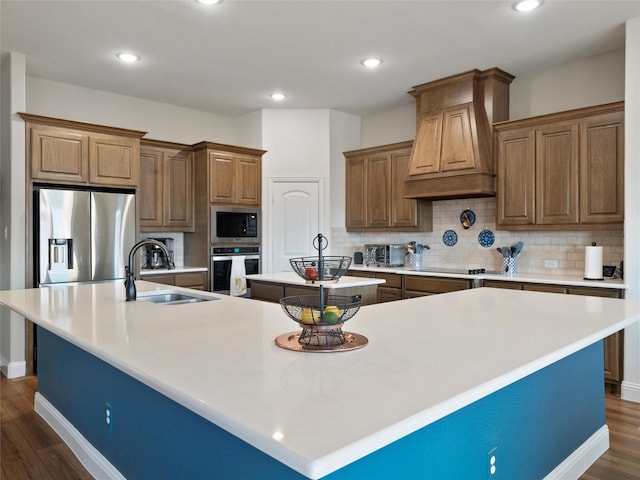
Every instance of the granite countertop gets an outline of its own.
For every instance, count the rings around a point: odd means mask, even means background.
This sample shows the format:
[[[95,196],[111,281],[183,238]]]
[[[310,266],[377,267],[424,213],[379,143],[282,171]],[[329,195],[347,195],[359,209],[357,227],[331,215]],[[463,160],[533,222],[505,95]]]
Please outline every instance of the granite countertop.
[[[281,273],[263,274],[257,274],[247,275],[246,278],[253,281],[261,281],[271,283],[277,283],[301,286],[319,287],[319,282],[310,283],[303,279],[295,272],[279,272]],[[333,289],[338,289],[352,287],[357,287],[383,284],[387,281],[383,279],[377,279],[364,277],[350,276],[343,276],[335,283],[323,283],[324,288]]]
[[[383,267],[360,265],[354,265],[352,264],[348,270],[355,272],[361,271],[395,273],[400,274],[437,277],[460,278],[479,280],[496,280],[512,282],[525,282],[547,284],[554,284],[570,286],[594,287],[603,288],[624,289],[628,288],[622,279],[606,279],[601,281],[589,280],[576,276],[541,274],[535,274],[519,273],[513,276],[509,276],[497,271],[490,271],[480,274],[469,274],[468,270],[433,267],[425,267],[424,270],[418,271],[412,270],[408,267]]]
[[[127,302],[121,281],[0,291],[0,303],[184,406],[309,478],[322,477],[432,423],[639,320],[640,303],[628,300],[489,288],[475,289],[361,307],[358,313],[344,325],[346,330],[366,336],[370,342],[359,350],[321,354],[282,350],[273,340],[300,327],[283,313],[280,305],[204,292],[216,301],[171,306],[139,301]],[[168,290],[166,286],[138,280],[138,292]],[[308,412],[313,412],[313,435],[309,435],[309,422],[303,419]],[[425,321],[424,311],[429,311],[429,321]]]

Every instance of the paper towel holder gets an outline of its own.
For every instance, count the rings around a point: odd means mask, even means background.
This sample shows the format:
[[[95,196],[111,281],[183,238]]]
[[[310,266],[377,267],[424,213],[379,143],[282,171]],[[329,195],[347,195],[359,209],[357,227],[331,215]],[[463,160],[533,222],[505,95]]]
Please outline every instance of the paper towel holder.
[[[604,281],[603,253],[603,248],[597,246],[596,242],[592,242],[590,248],[588,245],[585,249],[585,263],[584,280]]]

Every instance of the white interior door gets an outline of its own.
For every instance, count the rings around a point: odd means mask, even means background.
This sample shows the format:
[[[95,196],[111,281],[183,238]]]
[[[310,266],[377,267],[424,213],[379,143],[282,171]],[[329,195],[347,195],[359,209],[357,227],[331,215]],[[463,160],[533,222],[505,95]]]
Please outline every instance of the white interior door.
[[[267,268],[272,272],[292,271],[288,260],[293,257],[314,255],[313,240],[321,230],[323,178],[311,178],[307,179],[270,179],[271,192],[269,217],[270,221],[270,239],[271,261]]]

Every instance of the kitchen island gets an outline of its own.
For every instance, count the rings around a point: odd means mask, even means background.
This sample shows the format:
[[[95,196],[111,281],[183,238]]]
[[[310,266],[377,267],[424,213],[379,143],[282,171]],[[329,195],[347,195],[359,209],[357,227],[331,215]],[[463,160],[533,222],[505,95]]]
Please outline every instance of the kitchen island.
[[[292,352],[278,348],[273,341],[278,335],[299,329],[275,304],[202,293],[217,300],[184,305],[162,305],[145,302],[126,302],[122,281],[0,292],[0,302],[38,324],[38,388],[36,408],[92,470],[112,478],[213,478],[237,479],[487,478],[492,455],[500,478],[575,478],[608,447],[602,384],[602,339],[640,319],[639,303],[614,299],[483,288],[364,307],[346,325],[346,330],[366,335],[370,344],[358,350],[335,353]],[[166,290],[168,286],[137,281],[138,291]]]

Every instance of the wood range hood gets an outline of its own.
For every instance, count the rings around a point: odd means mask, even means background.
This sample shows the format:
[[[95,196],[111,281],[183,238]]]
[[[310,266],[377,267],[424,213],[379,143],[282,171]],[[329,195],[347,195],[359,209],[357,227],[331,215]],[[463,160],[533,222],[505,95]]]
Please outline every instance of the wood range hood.
[[[492,123],[509,120],[509,86],[515,76],[496,68],[481,71],[477,69],[413,87],[408,93],[415,97],[417,114],[416,133],[407,176],[405,180],[405,198],[444,199],[495,196],[495,169],[493,155]]]

